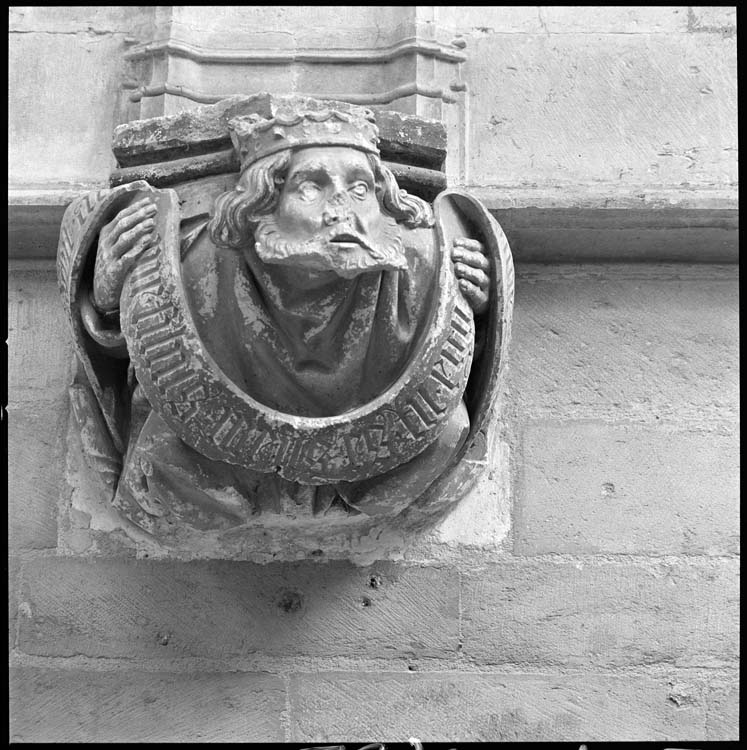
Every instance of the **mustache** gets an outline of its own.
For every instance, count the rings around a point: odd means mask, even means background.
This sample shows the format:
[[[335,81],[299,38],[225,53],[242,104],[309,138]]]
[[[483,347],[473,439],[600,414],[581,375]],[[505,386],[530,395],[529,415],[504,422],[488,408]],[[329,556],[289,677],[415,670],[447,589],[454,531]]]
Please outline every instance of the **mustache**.
[[[321,241],[332,245],[346,243],[355,243],[361,246],[375,260],[383,260],[386,254],[376,247],[376,245],[369,240],[367,236],[358,231],[349,223],[341,223],[331,228],[328,231],[320,233],[319,238]]]
[[[281,231],[274,216],[270,215],[260,219],[255,229],[255,248],[261,260],[270,263],[293,264],[299,263],[318,270],[335,270],[345,278],[350,278],[354,273],[368,270],[401,269],[407,266],[399,227],[393,218],[387,217],[371,236],[349,221],[344,221],[301,238],[288,235]],[[356,250],[350,253],[350,245],[358,246]]]

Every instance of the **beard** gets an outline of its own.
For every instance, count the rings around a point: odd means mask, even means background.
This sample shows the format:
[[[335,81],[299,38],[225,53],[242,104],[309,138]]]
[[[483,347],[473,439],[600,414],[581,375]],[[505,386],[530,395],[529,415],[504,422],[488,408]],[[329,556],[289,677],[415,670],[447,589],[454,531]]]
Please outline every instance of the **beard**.
[[[318,273],[331,272],[345,279],[351,279],[363,273],[388,270],[401,270],[407,268],[400,228],[393,217],[382,214],[375,232],[365,233],[351,221],[342,222],[303,239],[285,232],[279,227],[275,215],[260,217],[255,230],[255,245],[258,257],[265,263],[291,266]]]

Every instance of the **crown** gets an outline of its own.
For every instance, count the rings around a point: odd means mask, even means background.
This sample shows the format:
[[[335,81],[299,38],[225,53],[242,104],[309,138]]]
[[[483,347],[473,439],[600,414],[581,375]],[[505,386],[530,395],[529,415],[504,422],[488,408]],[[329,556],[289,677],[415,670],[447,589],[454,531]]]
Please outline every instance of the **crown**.
[[[371,110],[358,107],[349,112],[330,109],[323,109],[318,111],[280,110],[269,120],[257,114],[252,114],[234,117],[229,121],[228,126],[234,147],[239,155],[242,173],[250,164],[264,157],[286,149],[314,146],[347,146],[378,155],[378,130]]]

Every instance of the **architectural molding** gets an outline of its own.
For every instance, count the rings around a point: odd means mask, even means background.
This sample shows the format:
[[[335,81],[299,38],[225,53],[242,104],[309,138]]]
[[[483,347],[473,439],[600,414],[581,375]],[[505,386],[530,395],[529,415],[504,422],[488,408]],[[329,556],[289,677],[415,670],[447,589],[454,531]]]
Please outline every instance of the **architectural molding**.
[[[264,64],[277,65],[299,63],[321,64],[338,63],[358,64],[391,62],[404,56],[414,54],[454,63],[466,62],[467,57],[458,47],[415,37],[409,37],[385,47],[364,49],[348,48],[329,49],[305,48],[275,50],[271,49],[210,49],[175,39],[159,40],[132,47],[123,57],[129,61],[137,61],[159,56],[172,55],[183,57],[201,64]]]
[[[444,88],[420,85],[416,82],[412,82],[381,93],[313,94],[314,97],[321,99],[332,99],[353,104],[366,105],[384,105],[409,96],[418,95],[430,98],[439,99],[445,103],[453,103],[458,100]],[[144,86],[137,86],[129,96],[130,102],[138,102],[145,98],[161,96],[167,94],[187,99],[194,102],[204,104],[214,104],[228,97],[232,94],[213,94],[196,91],[187,87],[166,82]],[[449,88],[453,91],[466,91],[466,84],[455,82]],[[137,85],[128,81],[122,88],[128,89]],[[298,92],[298,96],[310,97],[312,94]]]
[[[573,195],[568,195],[564,206],[559,197],[549,206],[546,192],[503,188],[499,194],[512,194],[515,200],[513,207],[500,199],[498,190],[475,190],[504,229],[518,263],[589,262],[633,262],[736,263],[739,259],[739,213],[736,199],[725,196],[684,195],[673,191],[668,194],[669,208],[662,208],[658,195],[654,203],[642,202],[635,207],[623,196],[610,202],[606,208],[573,205]],[[9,190],[8,222],[9,259],[38,261],[53,264],[63,215],[66,208],[74,199],[109,185],[98,184],[87,186]],[[389,164],[393,169],[403,166]]]

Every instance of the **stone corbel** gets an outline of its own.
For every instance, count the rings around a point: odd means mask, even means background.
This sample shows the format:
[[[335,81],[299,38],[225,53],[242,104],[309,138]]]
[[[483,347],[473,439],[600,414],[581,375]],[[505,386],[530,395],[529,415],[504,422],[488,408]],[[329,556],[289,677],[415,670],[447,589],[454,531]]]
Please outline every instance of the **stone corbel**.
[[[506,361],[513,302],[513,265],[504,233],[480,203],[463,192],[445,190],[446,131],[441,123],[393,112],[373,112],[346,103],[262,94],[227,99],[195,111],[130,123],[116,128],[113,149],[119,164],[108,188],[73,202],[63,219],[58,260],[60,285],[81,366],[71,396],[85,459],[128,528],[169,550],[211,549],[216,556],[233,556],[232,544],[251,549],[256,560],[280,548],[296,557],[327,549],[336,557],[357,537],[420,530],[440,519],[480,477],[495,442],[493,417],[499,393],[501,365]],[[388,234],[365,234],[350,193],[323,199],[332,219],[313,231],[331,235],[320,246],[282,242],[278,251],[263,248],[263,216],[278,222],[294,203],[284,186],[250,224],[234,224],[239,244],[222,246],[230,236],[207,232],[231,201],[253,200],[259,184],[285,186],[298,159],[330,172],[330,186],[373,168],[377,191],[368,200]],[[343,366],[367,389],[380,377],[382,385],[359,403],[356,389],[324,408],[301,366],[285,363],[292,331],[279,321],[287,314],[283,303],[269,315],[265,307],[278,284],[292,303],[312,294],[319,269],[335,278],[330,295],[352,295],[333,304],[357,305],[345,329],[363,314],[372,330],[348,339],[328,375],[347,387]],[[97,296],[118,265],[118,258],[134,260],[123,269],[118,315],[110,320]],[[344,348],[370,340],[375,349],[351,360]],[[245,315],[265,321],[265,333],[235,325]],[[282,171],[275,179],[248,175],[266,163]],[[296,233],[304,211],[317,227],[313,202],[285,228]],[[406,327],[412,330],[398,345],[403,352],[385,365]],[[323,307],[309,308],[309,322],[326,314]],[[322,177],[315,177],[314,194],[328,190]],[[361,198],[374,188],[359,184]],[[400,244],[380,245],[390,235]]]

